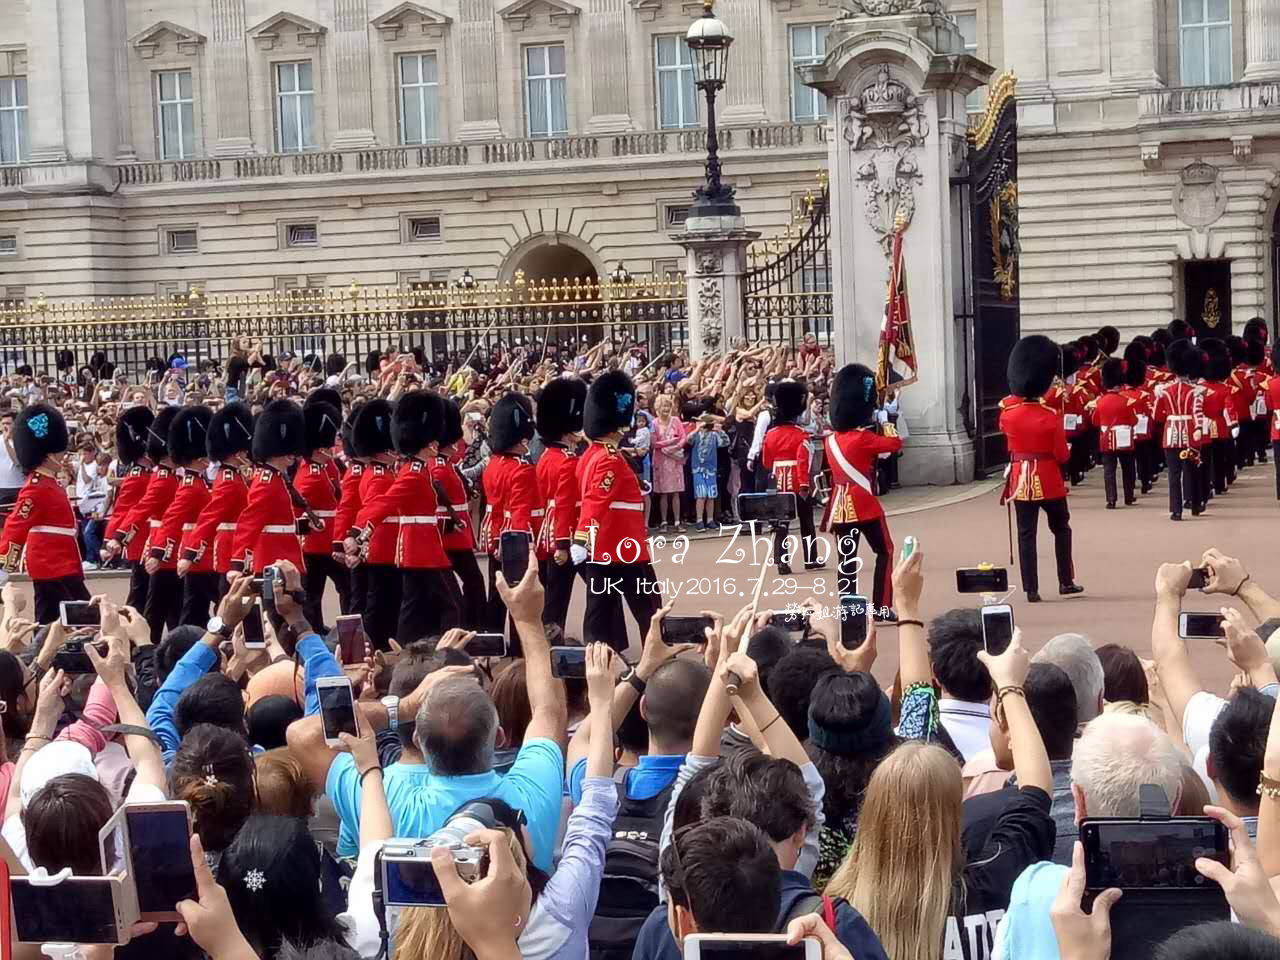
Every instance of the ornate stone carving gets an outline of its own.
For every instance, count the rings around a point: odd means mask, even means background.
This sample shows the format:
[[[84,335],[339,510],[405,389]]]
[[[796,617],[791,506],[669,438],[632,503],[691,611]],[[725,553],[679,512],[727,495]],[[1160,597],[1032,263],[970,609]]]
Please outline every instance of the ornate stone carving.
[[[704,351],[713,351],[719,348],[723,336],[724,322],[723,293],[721,279],[714,277],[703,277],[700,283],[697,296],[698,318],[697,327]],[[703,260],[709,258],[719,262],[719,257],[714,254],[702,254]]]
[[[943,12],[943,4],[938,0],[838,0],[843,9],[842,18],[867,16],[871,17],[918,13],[927,14],[939,14]]]
[[[1174,211],[1182,222],[1197,230],[1203,230],[1215,222],[1225,213],[1228,199],[1227,191],[1218,169],[1210,164],[1197,160],[1184,168],[1174,189],[1173,202]]]
[[[922,178],[916,159],[915,148],[922,146],[929,132],[923,99],[892,75],[887,65],[882,65],[875,80],[867,84],[847,106],[842,122],[842,134],[854,153],[870,153],[869,158],[856,170],[855,179],[861,183],[865,194],[864,211],[867,221],[879,237],[886,254],[890,251],[895,222],[899,219],[909,226],[914,212],[914,183]]]
[[[718,274],[722,272],[723,266],[723,260],[720,254],[710,252],[705,252],[699,255],[697,263],[698,275]]]

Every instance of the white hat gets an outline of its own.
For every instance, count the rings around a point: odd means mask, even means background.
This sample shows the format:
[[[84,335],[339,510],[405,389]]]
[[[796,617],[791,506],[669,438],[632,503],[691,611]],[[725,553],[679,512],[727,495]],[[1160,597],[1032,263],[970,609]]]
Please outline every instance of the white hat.
[[[47,744],[32,755],[23,767],[20,784],[20,797],[22,809],[26,809],[31,799],[53,779],[66,774],[83,774],[97,782],[101,782],[91,753],[85,746],[70,740],[58,740]]]

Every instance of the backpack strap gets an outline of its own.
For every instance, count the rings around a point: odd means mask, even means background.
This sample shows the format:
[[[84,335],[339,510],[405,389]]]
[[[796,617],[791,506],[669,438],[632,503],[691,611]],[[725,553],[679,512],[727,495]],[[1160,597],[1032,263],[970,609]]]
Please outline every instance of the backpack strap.
[[[784,933],[791,922],[800,917],[818,913],[826,917],[830,903],[829,899],[815,892],[808,892],[796,897],[783,912],[780,920],[778,933]],[[831,908],[833,918],[835,911]]]

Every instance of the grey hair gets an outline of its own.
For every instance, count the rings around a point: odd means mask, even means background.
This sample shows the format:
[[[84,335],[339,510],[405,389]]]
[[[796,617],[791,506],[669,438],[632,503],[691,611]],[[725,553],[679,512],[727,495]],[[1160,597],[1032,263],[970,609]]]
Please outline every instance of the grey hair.
[[[1087,813],[1090,817],[1137,817],[1140,811],[1139,800],[1140,788],[1145,784],[1154,784],[1164,789],[1172,809],[1176,807],[1181,790],[1183,758],[1167,734],[1143,717],[1107,712],[1091,721],[1085,728],[1073,751],[1071,780],[1084,794]]]
[[[460,677],[441,681],[431,688],[415,720],[414,740],[435,774],[453,776],[488,772],[492,769],[498,725],[497,709],[488,695],[474,679]]]
[[[1076,695],[1078,721],[1082,726],[1099,715],[1105,680],[1102,664],[1086,636],[1076,633],[1064,633],[1054,637],[1032,658],[1032,663],[1049,663],[1061,668],[1070,680]]]

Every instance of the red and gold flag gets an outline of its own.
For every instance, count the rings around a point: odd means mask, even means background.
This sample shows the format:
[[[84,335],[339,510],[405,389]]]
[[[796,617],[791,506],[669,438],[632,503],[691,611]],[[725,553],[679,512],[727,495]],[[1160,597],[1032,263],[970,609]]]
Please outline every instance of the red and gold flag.
[[[898,390],[918,380],[918,362],[911,323],[907,284],[903,254],[903,238],[904,226],[898,226],[893,237],[892,257],[884,317],[880,334],[876,373],[876,382],[879,399],[882,405],[889,389]]]

